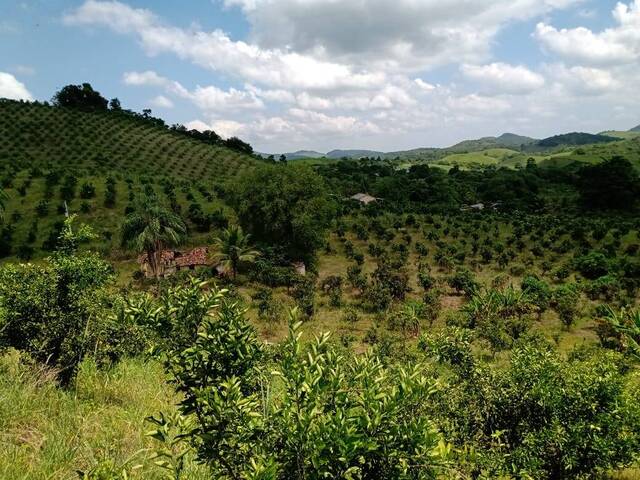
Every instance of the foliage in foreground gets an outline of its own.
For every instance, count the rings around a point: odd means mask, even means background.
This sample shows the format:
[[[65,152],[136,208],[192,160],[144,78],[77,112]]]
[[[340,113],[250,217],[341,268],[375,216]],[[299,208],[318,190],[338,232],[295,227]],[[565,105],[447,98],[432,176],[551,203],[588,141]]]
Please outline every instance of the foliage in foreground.
[[[446,459],[446,447],[427,413],[428,400],[435,392],[435,382],[427,376],[423,365],[385,367],[374,355],[365,355],[348,362],[342,352],[330,343],[328,334],[321,336],[306,348],[301,343],[297,313],[292,314],[289,337],[284,344],[270,351],[261,346],[238,306],[220,299],[220,304],[203,318],[192,346],[177,348],[167,353],[167,367],[179,392],[185,396],[179,407],[183,417],[183,438],[196,450],[198,459],[208,465],[216,478],[292,478],[301,479],[324,478],[432,478]],[[166,443],[172,437],[164,434],[173,424],[163,415],[151,420],[157,427],[151,434]],[[179,462],[171,454],[164,465],[175,475]]]
[[[420,342],[426,352],[451,368],[447,389],[442,389],[436,408],[445,437],[462,449],[461,465],[474,477],[491,478],[507,475],[517,478],[591,478],[610,469],[630,465],[640,449],[640,390],[637,377],[629,382],[625,374],[628,367],[619,354],[576,350],[566,361],[543,340],[536,337],[525,338],[513,348],[509,365],[505,368],[483,365],[470,352],[470,331],[462,329],[452,329],[439,334],[424,337]]]
[[[203,293],[214,300],[207,314],[199,316],[200,322],[193,344],[167,350],[166,365],[178,392],[184,395],[179,417],[162,416],[150,419],[157,426],[151,435],[172,447],[158,449],[166,455],[163,463],[177,479],[181,462],[172,452],[187,452],[186,445],[176,449],[175,438],[182,438],[217,478],[454,478],[592,478],[602,472],[632,464],[640,447],[640,391],[638,379],[628,375],[628,365],[619,354],[576,350],[567,360],[541,339],[527,335],[515,341],[508,366],[487,365],[473,355],[470,342],[474,331],[457,328],[422,337],[420,345],[440,367],[414,362],[411,367],[381,360],[371,353],[350,359],[324,335],[305,347],[300,341],[300,326],[293,312],[288,340],[276,347],[266,348],[257,342],[253,329],[248,326],[238,305],[226,301],[224,292]],[[177,300],[173,307],[180,312],[183,308]]]

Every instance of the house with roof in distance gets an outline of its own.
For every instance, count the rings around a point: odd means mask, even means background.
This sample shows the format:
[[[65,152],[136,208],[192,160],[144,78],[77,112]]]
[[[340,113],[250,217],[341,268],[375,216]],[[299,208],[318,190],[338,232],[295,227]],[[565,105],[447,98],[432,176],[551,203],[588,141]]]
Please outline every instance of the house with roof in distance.
[[[350,199],[359,202],[364,205],[367,205],[373,202],[375,202],[382,199],[380,199],[372,196],[366,193],[358,193],[350,197]]]
[[[461,211],[471,211],[469,210],[478,211],[482,211],[489,208],[495,211],[502,205],[502,201],[497,201],[499,202],[494,202],[488,205],[484,203],[478,203],[470,205],[465,205],[460,208]]]
[[[207,247],[198,247],[186,252],[176,250],[164,250],[159,254],[158,270],[159,276],[163,278],[182,270],[193,270],[197,267],[210,265],[208,258],[208,251]],[[138,262],[143,273],[147,278],[154,277],[154,273],[146,253],[138,256]]]

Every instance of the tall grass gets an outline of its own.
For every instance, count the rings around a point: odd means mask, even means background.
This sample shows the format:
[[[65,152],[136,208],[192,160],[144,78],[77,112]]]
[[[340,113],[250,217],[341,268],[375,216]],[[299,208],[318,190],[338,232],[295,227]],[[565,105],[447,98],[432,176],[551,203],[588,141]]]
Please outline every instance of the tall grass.
[[[0,356],[0,479],[76,479],[78,470],[86,471],[103,464],[118,471],[126,467],[132,478],[161,478],[163,472],[152,464],[151,453],[154,441],[144,435],[150,427],[144,424],[144,418],[159,411],[173,412],[176,399],[173,390],[165,381],[161,366],[157,362],[140,359],[127,359],[108,372],[98,371],[92,361],[82,363],[75,387],[66,391],[56,386],[52,372],[43,368],[25,364],[19,354],[14,351]],[[190,463],[186,478],[206,478],[204,468]]]

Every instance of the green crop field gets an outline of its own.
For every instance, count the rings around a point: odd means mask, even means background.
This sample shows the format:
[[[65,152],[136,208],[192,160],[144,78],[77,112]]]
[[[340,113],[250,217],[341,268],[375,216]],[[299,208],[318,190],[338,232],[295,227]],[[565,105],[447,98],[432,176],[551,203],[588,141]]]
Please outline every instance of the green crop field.
[[[467,153],[453,154],[445,156],[443,159],[437,161],[436,163],[444,165],[457,166],[464,168],[475,168],[487,166],[497,165],[509,157],[519,155],[519,152],[510,149],[492,148],[483,151]]]

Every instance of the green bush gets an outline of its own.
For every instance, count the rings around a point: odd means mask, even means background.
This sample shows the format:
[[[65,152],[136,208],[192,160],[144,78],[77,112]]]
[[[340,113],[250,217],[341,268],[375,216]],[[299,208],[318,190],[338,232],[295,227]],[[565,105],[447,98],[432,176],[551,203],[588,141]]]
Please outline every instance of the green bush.
[[[576,258],[575,263],[576,269],[587,279],[593,280],[606,275],[609,271],[609,262],[604,254],[597,252],[590,252],[589,254]]]
[[[449,387],[441,390],[435,411],[445,436],[461,449],[460,468],[472,476],[480,474],[482,478],[547,478],[560,479],[593,478],[597,475],[632,463],[640,446],[640,388],[624,376],[624,364],[618,355],[598,351],[593,355],[564,359],[543,341],[530,339],[517,345],[512,352],[510,363],[506,368],[485,366],[468,357],[468,343],[463,335],[434,339],[425,342],[429,353],[442,361],[467,367],[454,369]]]
[[[435,388],[421,365],[405,368],[386,367],[372,355],[344,358],[328,341],[328,335],[320,336],[306,348],[300,342],[300,323],[291,323],[289,338],[280,348],[274,364],[268,371],[260,366],[261,350],[253,332],[238,309],[224,304],[203,323],[201,333],[192,347],[172,352],[167,365],[177,387],[184,397],[179,406],[184,419],[181,439],[196,450],[198,460],[209,467],[214,478],[312,479],[331,478],[390,479],[405,478],[424,479],[433,478],[445,462],[446,448],[426,412]],[[163,443],[160,450],[168,461],[163,463],[173,473],[175,445],[165,433],[168,423],[164,416],[152,420],[156,427],[150,434]]]
[[[69,256],[57,254],[43,265],[7,265],[0,270],[0,297],[1,313],[0,344],[22,350],[30,354],[35,359],[59,369],[59,378],[63,384],[68,384],[74,376],[77,366],[84,356],[94,351],[94,346],[99,342],[100,324],[107,316],[108,296],[104,288],[112,278],[112,268],[95,255]]]

